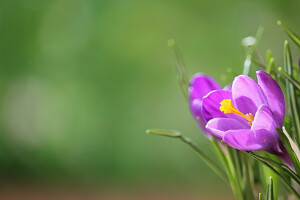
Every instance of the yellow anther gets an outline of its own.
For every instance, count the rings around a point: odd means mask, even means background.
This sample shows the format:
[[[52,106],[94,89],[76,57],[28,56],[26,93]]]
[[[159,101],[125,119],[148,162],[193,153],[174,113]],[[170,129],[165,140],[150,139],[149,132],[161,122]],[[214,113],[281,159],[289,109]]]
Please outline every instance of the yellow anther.
[[[236,114],[244,118],[249,121],[248,123],[251,127],[253,120],[254,122],[254,116],[250,113],[246,114],[246,115],[244,114],[234,107],[230,99],[225,99],[220,102],[221,106],[220,107],[220,111],[224,112],[225,114],[232,113]]]

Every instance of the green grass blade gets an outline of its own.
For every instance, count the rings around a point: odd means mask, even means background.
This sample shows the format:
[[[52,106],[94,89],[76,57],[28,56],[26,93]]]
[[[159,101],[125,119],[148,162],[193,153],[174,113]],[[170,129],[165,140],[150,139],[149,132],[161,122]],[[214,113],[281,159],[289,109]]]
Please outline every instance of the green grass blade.
[[[300,48],[300,37],[298,36],[293,32],[283,23],[279,20],[277,23],[283,28],[290,38],[294,41],[296,45]]]
[[[287,137],[282,130],[283,129],[277,128],[277,131],[283,143],[286,148],[289,155],[291,159],[295,169],[298,175],[299,173],[300,175],[300,163],[297,156],[292,147],[290,143],[290,142]]]
[[[267,66],[266,71],[268,74],[272,74],[270,73],[273,72],[275,67],[274,63],[274,59],[270,50],[267,50]]]
[[[260,192],[259,195],[259,200],[262,200],[262,196]]]
[[[274,200],[274,196],[273,185],[273,181],[271,176],[269,179],[269,180],[266,193],[266,200]]]
[[[249,161],[249,157],[244,154],[240,155],[243,157],[244,168],[245,180],[244,178],[245,184],[244,182],[245,193],[246,199],[253,199],[253,190],[251,182],[250,170]]]
[[[188,99],[188,93],[189,81],[186,68],[183,61],[181,53],[179,49],[176,45],[175,41],[173,39],[169,39],[167,43],[168,45],[172,50],[175,62],[178,75],[178,80],[185,97]]]
[[[180,132],[176,131],[163,130],[155,129],[150,129],[145,131],[147,134],[151,134],[165,136],[175,138],[181,139],[180,140],[187,144],[196,151],[202,160],[218,175],[227,183],[229,184],[228,182],[226,173],[213,161],[205,154],[200,150],[200,149],[191,139],[181,135]]]
[[[281,182],[286,188],[286,189],[292,193],[299,199],[300,199],[300,195],[299,194],[291,185],[284,177],[281,173],[280,173],[271,165],[267,162],[266,162],[258,156],[252,152],[249,152],[249,153],[253,158],[258,160],[259,161],[263,164],[270,168],[278,177]]]
[[[243,198],[242,195],[240,188],[236,180],[236,176],[234,172],[235,172],[230,163],[232,163],[230,158],[226,157],[224,153],[220,147],[221,143],[220,145],[217,140],[213,137],[211,141],[211,143],[222,164],[224,167],[228,177],[230,184],[232,190],[237,199],[241,199]]]
[[[296,87],[300,92],[300,83],[296,80],[292,79],[294,78],[292,77],[285,72],[282,68],[283,67],[278,67],[278,71],[286,80],[291,81],[289,82],[295,86],[293,87]]]
[[[296,134],[299,139],[300,136],[300,121],[299,117],[297,100],[296,93],[294,86],[289,80],[286,80],[287,96],[288,101],[291,114],[292,123],[295,129]],[[288,75],[292,77],[293,76],[292,71],[293,73],[292,66],[292,59],[291,52],[290,50],[288,41],[285,41],[284,46],[284,70]]]

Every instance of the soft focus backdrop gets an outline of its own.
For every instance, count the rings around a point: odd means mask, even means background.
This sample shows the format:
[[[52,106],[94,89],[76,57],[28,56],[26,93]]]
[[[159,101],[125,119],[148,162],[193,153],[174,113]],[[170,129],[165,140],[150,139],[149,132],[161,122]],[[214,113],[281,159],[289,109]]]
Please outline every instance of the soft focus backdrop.
[[[186,102],[178,85],[174,63],[166,43],[169,38],[175,39],[182,53],[190,76],[200,71],[213,76],[223,85],[228,84],[220,78],[225,73],[231,79],[226,70],[229,66],[236,73],[241,73],[244,59],[241,44],[242,38],[254,34],[260,24],[265,28],[259,47],[264,56],[267,48],[272,49],[278,65],[282,64],[283,42],[287,37],[276,22],[279,18],[295,31],[300,33],[300,24],[299,15],[300,1],[296,0],[207,1],[153,0],[55,0],[51,1],[33,0],[1,0],[0,6],[0,172],[2,185],[18,185],[22,183],[65,185],[81,185],[108,190],[115,194],[119,191],[169,191],[170,196],[176,190],[192,190],[204,195],[215,189],[229,195],[231,191],[197,156],[191,149],[178,141],[167,138],[148,135],[144,131],[149,128],[177,129],[195,140],[205,152],[212,156],[212,150],[191,116]]]

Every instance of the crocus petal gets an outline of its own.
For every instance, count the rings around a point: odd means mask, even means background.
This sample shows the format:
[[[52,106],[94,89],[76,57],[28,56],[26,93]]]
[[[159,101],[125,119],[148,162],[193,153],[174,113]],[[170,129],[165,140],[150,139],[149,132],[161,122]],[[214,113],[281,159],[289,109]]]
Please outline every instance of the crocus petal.
[[[267,99],[263,93],[263,92],[259,85],[252,79],[244,75],[240,75],[234,79],[232,87],[232,91],[233,99],[235,104],[234,104],[237,108],[239,110],[245,114],[250,113],[255,114],[259,106],[263,104],[267,104]]]
[[[216,81],[212,78],[208,76],[201,74],[198,73],[193,76],[189,87],[189,98],[191,103],[194,99],[197,99],[202,100],[203,97],[211,91],[221,89],[221,88]]]
[[[229,91],[220,90],[216,90],[209,93],[203,98],[202,103],[202,108],[203,116],[206,121],[208,121],[214,118],[231,118],[236,119],[242,123],[246,125],[247,125],[247,120],[246,120],[240,116],[232,113],[226,114],[220,110],[220,102],[224,100],[224,99],[228,99],[232,100],[232,93]],[[248,124],[249,128],[251,127]]]
[[[255,130],[243,129],[239,129],[241,130],[233,130],[227,131],[223,138],[223,141],[232,147],[243,151],[254,151],[261,150],[268,151],[273,148],[274,140],[274,138],[272,134],[266,130],[265,129]]]
[[[231,130],[246,129],[249,127],[250,129],[250,126],[248,126],[248,127],[237,120],[236,119],[228,118],[214,118],[207,123],[206,127],[209,132],[215,136],[219,138],[223,138],[223,135],[224,137],[226,131]]]
[[[207,129],[205,127],[206,122],[203,116],[202,111],[202,101],[198,99],[194,99],[190,104],[190,108],[195,120],[206,136],[207,138],[211,139],[211,136]]]
[[[273,114],[273,116],[279,124],[280,128],[284,125],[283,124],[285,113],[285,104],[283,92],[278,84],[270,75],[263,71],[257,71],[257,78],[259,86],[261,87],[266,97],[271,110]]]
[[[278,126],[272,115],[272,113],[268,105],[261,105],[258,109],[255,115],[254,121],[253,121],[251,129],[254,130],[264,129],[272,133],[274,133],[275,136],[278,136],[276,129],[276,126]]]

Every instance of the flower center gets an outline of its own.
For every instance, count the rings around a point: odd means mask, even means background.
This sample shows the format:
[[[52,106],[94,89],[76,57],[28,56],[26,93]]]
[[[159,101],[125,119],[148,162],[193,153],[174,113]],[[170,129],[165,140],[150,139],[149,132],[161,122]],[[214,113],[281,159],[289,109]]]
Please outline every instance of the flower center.
[[[249,121],[248,123],[251,127],[253,120],[254,122],[254,116],[250,113],[246,114],[246,115],[244,114],[234,107],[230,99],[225,99],[220,102],[221,107],[220,105],[220,111],[224,112],[225,114],[232,113],[236,114],[244,118]]]

